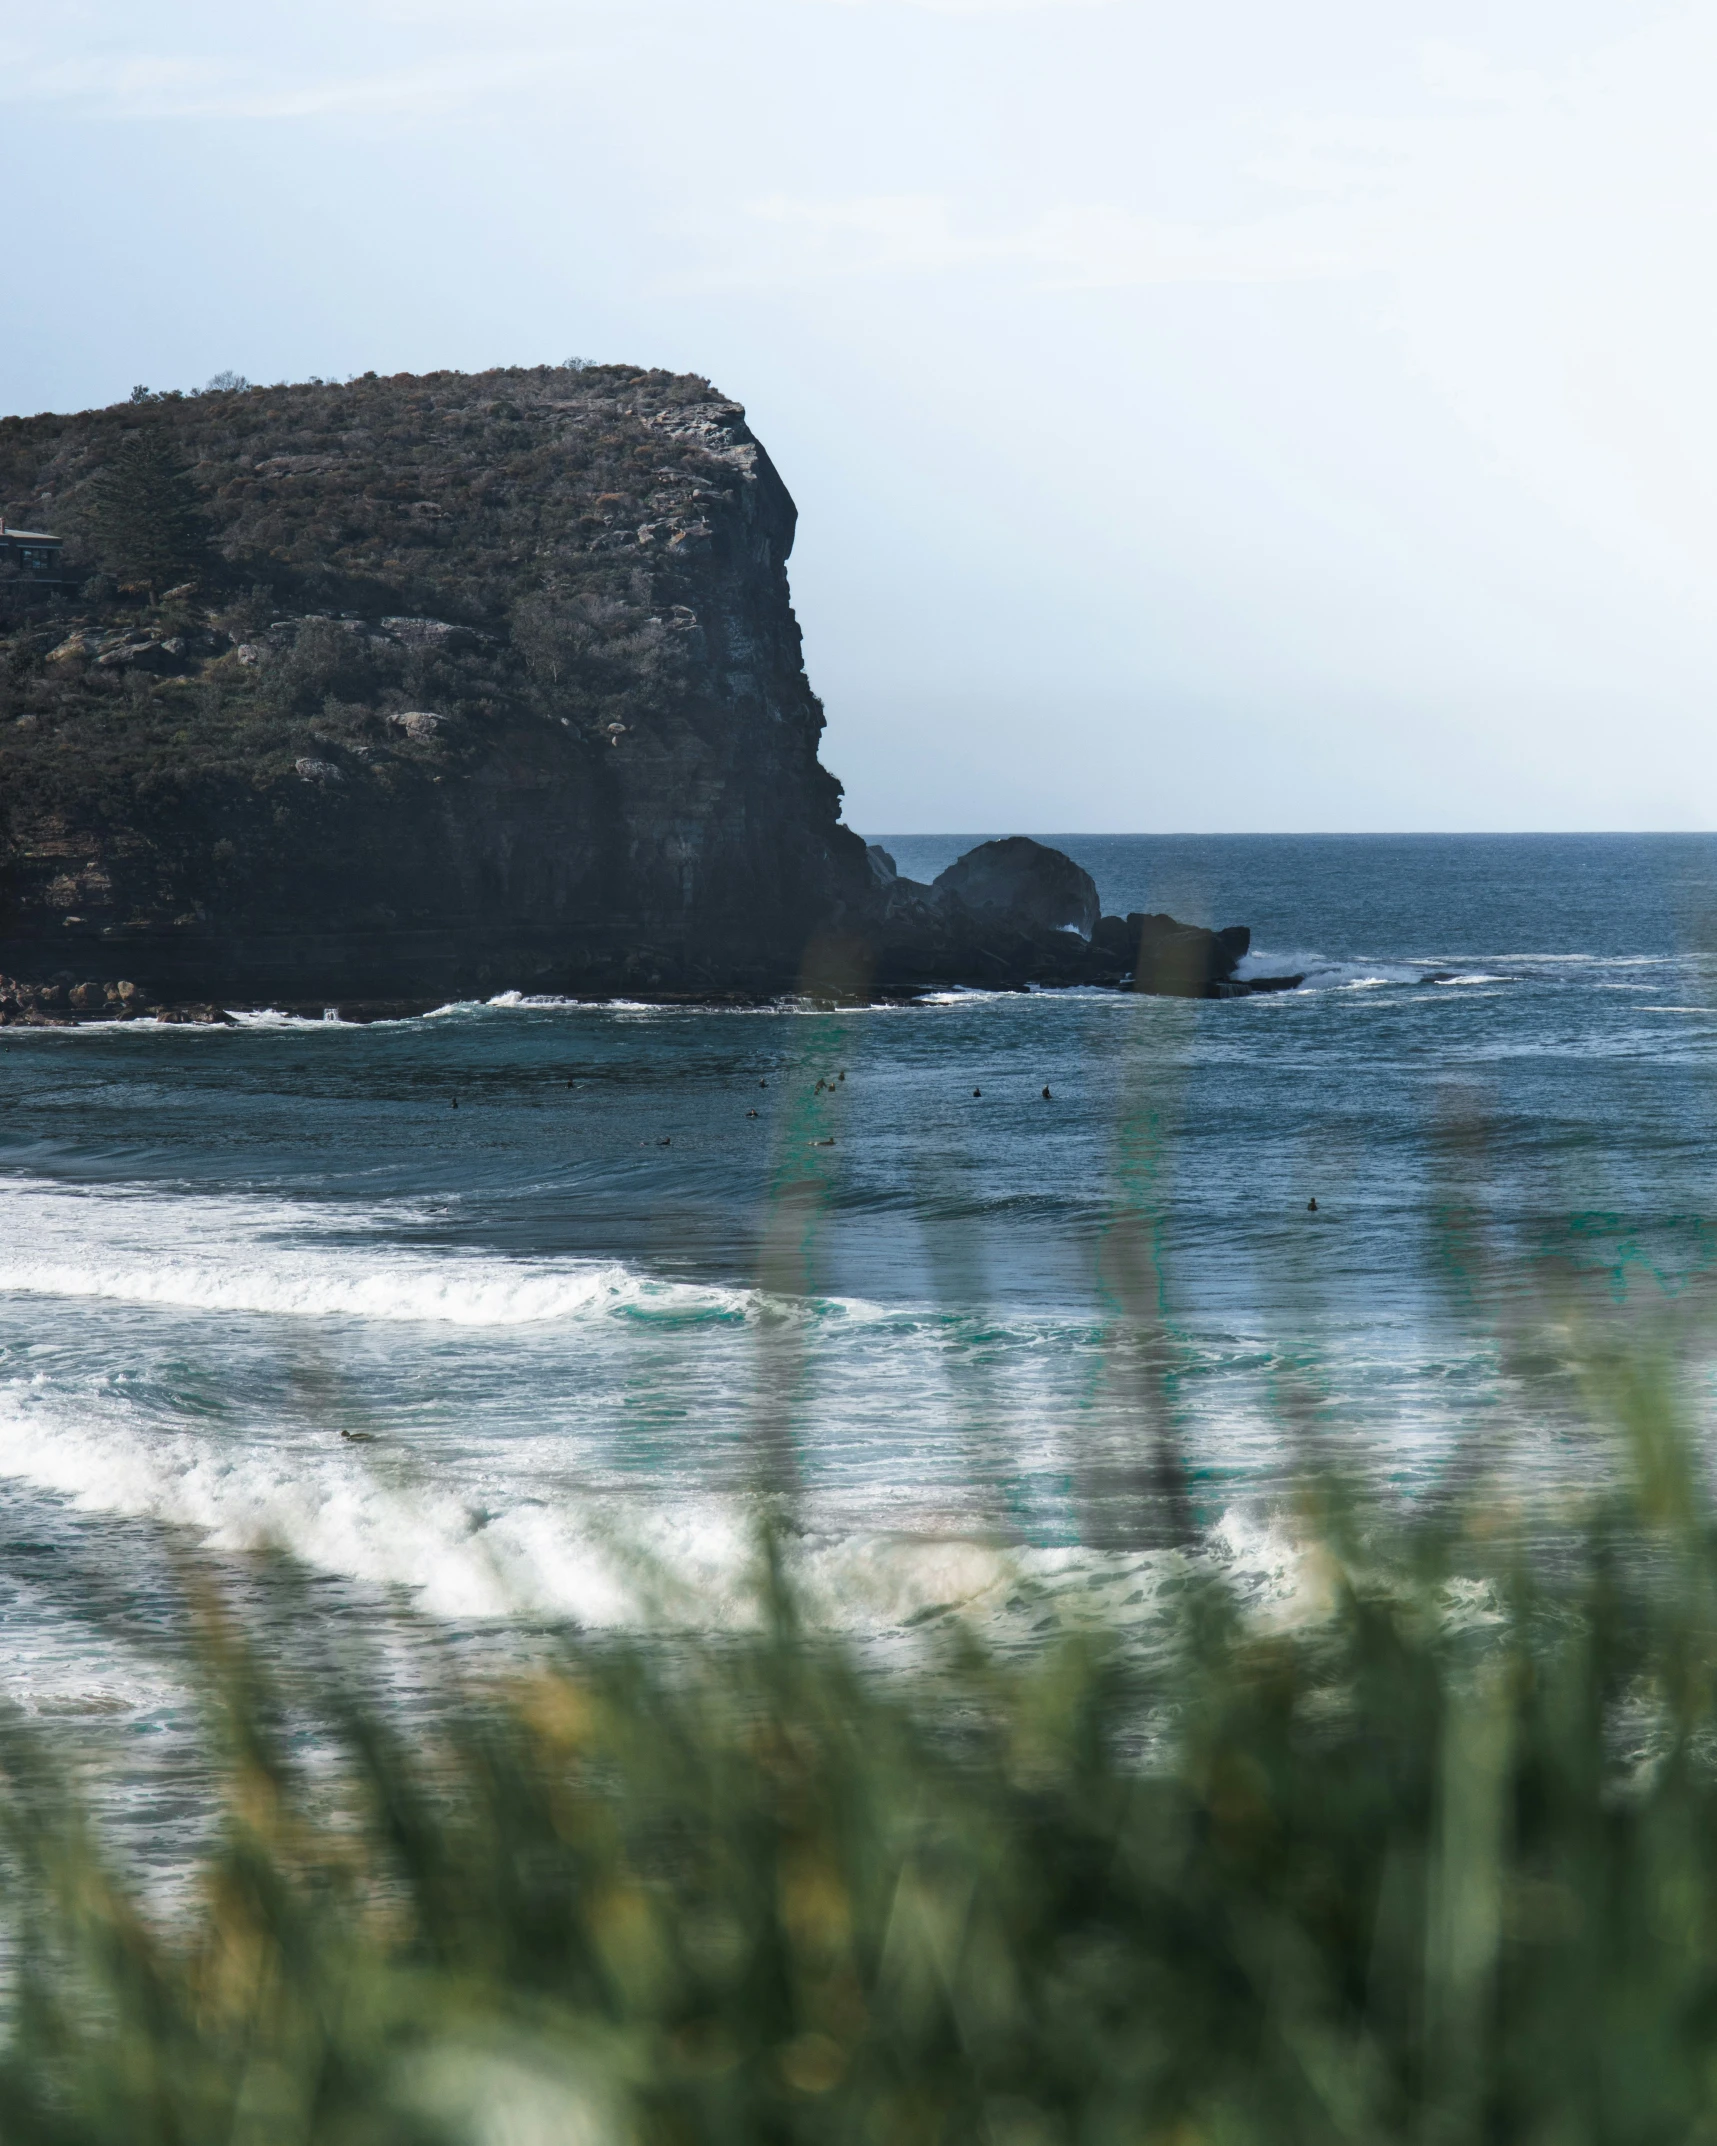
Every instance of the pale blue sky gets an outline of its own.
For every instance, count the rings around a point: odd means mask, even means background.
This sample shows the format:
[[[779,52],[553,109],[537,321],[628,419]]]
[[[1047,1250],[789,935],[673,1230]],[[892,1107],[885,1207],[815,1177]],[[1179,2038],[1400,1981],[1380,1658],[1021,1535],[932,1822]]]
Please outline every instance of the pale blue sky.
[[[794,589],[851,821],[864,830],[1683,827],[1717,818],[1717,129],[1717,10],[1629,0],[1175,0],[293,0],[293,5],[0,1],[0,104],[9,192],[0,312],[0,410],[72,409],[234,368],[261,380],[595,356],[703,371],[746,404],[802,509]]]

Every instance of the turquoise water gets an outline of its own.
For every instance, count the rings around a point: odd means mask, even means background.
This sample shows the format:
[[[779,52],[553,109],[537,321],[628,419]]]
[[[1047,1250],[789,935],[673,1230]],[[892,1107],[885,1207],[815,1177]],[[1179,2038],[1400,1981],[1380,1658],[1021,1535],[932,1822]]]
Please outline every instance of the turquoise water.
[[[1004,1636],[1140,1599],[1163,1519],[1142,1496],[1159,1436],[1186,1450],[1198,1526],[1265,1587],[1286,1569],[1274,1512],[1300,1426],[1411,1496],[1437,1481],[1461,1435],[1505,1420],[1517,1391],[1492,1339],[1461,1311],[1456,1256],[1477,1230],[1519,1277],[1570,1278],[1597,1303],[1687,1300],[1713,1261],[1712,1087],[1717,1031],[1701,939],[1717,893],[1717,841],[1700,838],[1054,838],[1094,871],[1106,904],[1254,926],[1254,971],[1306,970],[1287,996],[1197,1005],[1099,993],[949,994],[914,1008],[699,1010],[498,1001],[370,1028],[253,1016],[231,1031],[130,1027],[0,1034],[0,1590],[9,1638],[0,1684],[36,1707],[107,1707],[145,1727],[170,1713],[153,1652],[172,1621],[167,1551],[184,1533],[219,1552],[279,1542],[308,1564],[330,1617],[401,1598],[460,1632],[512,1618],[621,1626],[649,1613],[715,1624],[745,1616],[756,1497],[794,1489],[804,1584],[828,1621],[886,1636],[953,1602]],[[903,870],[933,873],[974,837],[889,841]],[[1523,1449],[1529,1470],[1581,1465],[1560,1432]]]

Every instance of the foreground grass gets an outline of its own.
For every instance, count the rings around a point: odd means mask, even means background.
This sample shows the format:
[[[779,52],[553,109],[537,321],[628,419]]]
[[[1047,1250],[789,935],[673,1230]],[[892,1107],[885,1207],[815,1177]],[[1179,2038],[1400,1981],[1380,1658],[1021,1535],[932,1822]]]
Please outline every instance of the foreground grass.
[[[344,2141],[993,2142],[1372,2140],[1648,2141],[1717,2137],[1717,1533],[1659,1390],[1642,1371],[1615,1388],[1629,1488],[1587,1514],[1547,1570],[1514,1547],[1478,1498],[1409,1527],[1366,1520],[1311,1482],[1302,1514],[1312,1608],[1274,1630],[1252,1626],[1194,1558],[1172,1630],[1146,1663],[1090,1636],[1010,1666],[965,1647],[922,1680],[868,1676],[840,1650],[800,1638],[777,1580],[758,1637],[740,1644],[578,1649],[520,1680],[446,1694],[435,1731],[409,1743],[349,1670],[274,1671],[211,1597],[203,1607],[208,1762],[225,1814],[188,1912],[153,1922],[114,1871],[36,1730],[5,1731],[0,1857],[11,2026],[0,2064],[0,2139],[144,2146]],[[342,1764],[303,1773],[288,1755],[308,1710]]]

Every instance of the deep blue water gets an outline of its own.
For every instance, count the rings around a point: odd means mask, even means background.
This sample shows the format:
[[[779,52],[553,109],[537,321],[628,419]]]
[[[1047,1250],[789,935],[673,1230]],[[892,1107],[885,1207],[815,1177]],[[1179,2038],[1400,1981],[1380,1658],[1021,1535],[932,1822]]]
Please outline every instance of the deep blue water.
[[[1436,1481],[1458,1438],[1505,1419],[1519,1396],[1487,1309],[1565,1283],[1599,1306],[1687,1301],[1713,1262],[1712,1092],[1717,1026],[1702,940],[1717,905],[1717,839],[1686,837],[1054,837],[1093,871],[1107,906],[1253,925],[1255,973],[1304,968],[1307,986],[1284,996],[1198,1005],[1102,993],[954,994],[910,1009],[724,1011],[498,1002],[370,1028],[258,1018],[225,1032],[131,1027],[0,1034],[0,1598],[10,1639],[3,1680],[37,1705],[114,1705],[147,1724],[166,1703],[148,1649],[164,1615],[163,1532],[188,1527],[219,1549],[278,1540],[322,1574],[331,1613],[390,1587],[456,1627],[505,1611],[613,1623],[654,1593],[697,1620],[740,1615],[756,1491],[800,1488],[806,1583],[832,1620],[884,1632],[945,1601],[1025,1632],[1072,1599],[1124,1604],[1142,1568],[1117,1517],[1149,1426],[1185,1447],[1201,1518],[1241,1557],[1271,1563],[1270,1509],[1303,1424],[1409,1495]],[[904,870],[928,876],[977,838],[883,838]],[[1542,1429],[1521,1464],[1540,1471],[1583,1465],[1568,1438]]]

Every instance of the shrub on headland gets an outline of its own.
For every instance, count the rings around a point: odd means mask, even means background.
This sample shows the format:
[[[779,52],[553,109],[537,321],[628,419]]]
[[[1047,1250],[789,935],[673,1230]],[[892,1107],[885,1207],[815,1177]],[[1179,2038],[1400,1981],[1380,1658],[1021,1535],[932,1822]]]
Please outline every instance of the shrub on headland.
[[[137,584],[155,603],[168,582],[202,564],[209,546],[195,483],[168,436],[157,429],[137,431],[124,439],[89,487],[89,521],[101,563],[125,584]]]
[[[1615,1387],[1629,1488],[1602,1499],[1548,1560],[1477,1497],[1401,1523],[1308,1482],[1301,1515],[1308,1581],[1295,1616],[1259,1625],[1196,1554],[1185,1555],[1173,1621],[1145,1651],[1087,1632],[1025,1660],[999,1661],[962,1636],[931,1669],[882,1672],[802,1631],[773,1562],[757,1637],[617,1646],[572,1640],[549,1666],[447,1690],[411,1736],[348,1668],[280,1670],[219,1605],[204,1615],[205,1757],[225,1814],[187,1902],[151,1916],[109,1861],[38,1730],[16,1721],[4,1738],[5,2014],[0,2133],[7,2140],[198,2146],[204,2141],[986,2141],[1662,2140],[1707,2137],[1717,2123],[1717,1780],[1711,1739],[1717,1646],[1717,1533],[1664,1385],[1639,1370]]]

